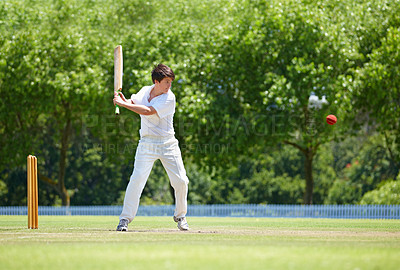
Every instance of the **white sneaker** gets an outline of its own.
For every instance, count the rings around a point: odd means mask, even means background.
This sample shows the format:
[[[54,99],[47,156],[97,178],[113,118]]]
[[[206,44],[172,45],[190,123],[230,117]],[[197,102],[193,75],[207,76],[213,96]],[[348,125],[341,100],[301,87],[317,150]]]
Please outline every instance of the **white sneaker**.
[[[174,216],[173,218],[176,223],[177,221],[177,227],[182,231],[187,231],[189,230],[189,226],[187,222],[185,217],[178,218]]]
[[[121,219],[118,225],[116,230],[119,231],[128,231],[128,227],[129,221],[126,219]]]

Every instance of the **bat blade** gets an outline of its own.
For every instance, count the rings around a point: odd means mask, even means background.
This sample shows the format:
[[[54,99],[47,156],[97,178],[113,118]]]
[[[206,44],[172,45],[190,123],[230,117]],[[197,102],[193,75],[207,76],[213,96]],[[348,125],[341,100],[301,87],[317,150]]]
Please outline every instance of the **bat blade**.
[[[122,46],[118,45],[114,50],[114,92],[118,92],[121,91],[122,87],[123,66],[123,64]],[[116,105],[115,110],[115,114],[119,116],[119,107],[120,106]]]

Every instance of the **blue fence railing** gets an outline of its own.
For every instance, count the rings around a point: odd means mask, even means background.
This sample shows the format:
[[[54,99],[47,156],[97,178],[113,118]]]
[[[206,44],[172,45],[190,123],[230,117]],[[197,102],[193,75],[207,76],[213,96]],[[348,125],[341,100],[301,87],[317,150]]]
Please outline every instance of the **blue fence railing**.
[[[188,205],[188,216],[211,217],[276,217],[299,218],[328,218],[351,219],[400,219],[400,205],[253,205],[248,204],[244,205]],[[118,216],[121,212],[123,206],[77,206],[63,207],[39,206],[39,215],[113,215]],[[159,206],[140,206],[138,212],[138,216],[172,216],[174,212],[174,205],[161,205]],[[8,206],[6,207],[0,207],[0,215],[27,215],[27,206]]]

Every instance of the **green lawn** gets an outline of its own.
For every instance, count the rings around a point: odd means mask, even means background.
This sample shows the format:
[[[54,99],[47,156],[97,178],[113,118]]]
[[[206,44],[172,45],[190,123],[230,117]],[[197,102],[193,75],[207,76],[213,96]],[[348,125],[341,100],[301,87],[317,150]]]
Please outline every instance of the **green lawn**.
[[[7,269],[123,269],[247,269],[333,269],[338,270],[355,269],[400,269],[400,220],[348,220],[326,219],[284,219],[262,218],[203,218],[189,217],[188,221],[191,227],[191,232],[179,232],[171,217],[138,217],[129,225],[130,232],[114,232],[119,217],[100,216],[40,216],[38,230],[28,230],[26,216],[0,216],[0,269]]]

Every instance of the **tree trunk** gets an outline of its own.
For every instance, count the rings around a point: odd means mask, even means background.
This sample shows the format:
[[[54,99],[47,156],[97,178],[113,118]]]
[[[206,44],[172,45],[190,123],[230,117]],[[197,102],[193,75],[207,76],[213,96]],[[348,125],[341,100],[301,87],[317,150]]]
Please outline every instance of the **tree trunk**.
[[[314,154],[312,150],[313,149],[307,148],[304,154],[305,154],[305,161],[304,165],[305,173],[306,186],[303,201],[303,203],[307,205],[311,205],[312,204],[313,192],[314,183],[312,171],[312,165]]]
[[[65,178],[67,162],[67,155],[69,138],[71,133],[72,123],[70,116],[70,107],[68,103],[65,103],[64,106],[66,119],[66,123],[64,127],[61,131],[62,133],[60,153],[58,180],[57,182],[50,178],[42,174],[38,170],[38,175],[41,180],[46,183],[53,187],[60,197],[62,202],[62,206],[70,206],[70,196],[65,186]]]
[[[313,159],[317,149],[318,149],[319,143],[318,143],[313,147],[315,148],[309,147],[305,148],[295,143],[288,141],[284,141],[284,143],[295,147],[298,149],[304,154],[305,158],[304,167],[305,171],[305,175],[306,185],[305,192],[303,198],[303,203],[307,205],[311,205],[312,204],[313,192],[314,183],[313,176],[312,171],[313,173],[312,165]]]
[[[60,151],[59,171],[58,182],[58,188],[57,188],[60,194],[63,206],[69,206],[70,204],[70,197],[67,190],[65,186],[65,182],[66,164],[67,159],[68,141],[70,133],[71,125],[71,119],[68,118],[64,129],[63,132]]]

